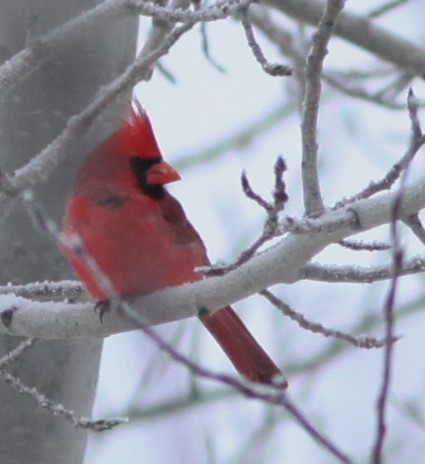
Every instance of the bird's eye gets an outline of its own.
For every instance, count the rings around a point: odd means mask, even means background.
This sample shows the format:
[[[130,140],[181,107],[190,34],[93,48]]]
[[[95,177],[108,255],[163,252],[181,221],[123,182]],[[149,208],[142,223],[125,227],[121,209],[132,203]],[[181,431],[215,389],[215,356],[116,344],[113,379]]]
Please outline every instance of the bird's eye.
[[[133,156],[129,158],[130,170],[137,180],[138,186],[141,192],[153,198],[161,198],[164,193],[164,188],[159,185],[152,185],[148,184],[147,179],[147,174],[150,168],[161,161],[159,158],[151,159],[144,159],[138,156]]]

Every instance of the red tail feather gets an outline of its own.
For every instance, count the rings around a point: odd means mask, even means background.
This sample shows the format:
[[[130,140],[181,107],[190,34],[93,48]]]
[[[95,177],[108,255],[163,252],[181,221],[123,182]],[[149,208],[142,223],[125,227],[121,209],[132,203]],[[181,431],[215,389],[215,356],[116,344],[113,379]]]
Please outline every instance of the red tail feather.
[[[239,373],[251,381],[266,384],[278,386],[282,388],[287,388],[287,382],[279,368],[274,363],[268,355],[257,342],[231,307],[227,307],[208,316],[200,318],[205,326],[214,337],[231,361]]]

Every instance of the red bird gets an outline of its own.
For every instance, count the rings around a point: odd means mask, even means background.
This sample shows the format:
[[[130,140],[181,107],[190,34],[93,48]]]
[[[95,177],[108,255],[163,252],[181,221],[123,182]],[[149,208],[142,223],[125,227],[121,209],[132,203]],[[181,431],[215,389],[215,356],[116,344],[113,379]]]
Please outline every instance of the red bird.
[[[193,269],[208,263],[206,250],[201,238],[187,218],[180,204],[164,187],[168,183],[179,180],[180,176],[171,166],[164,161],[155,139],[149,120],[140,103],[135,101],[136,110],[132,108],[129,121],[125,123],[107,139],[91,152],[80,168],[66,213],[64,229],[65,234],[75,233],[80,236],[88,253],[111,282],[116,292],[123,297],[139,294],[145,294],[161,289],[199,280],[204,278]],[[281,372],[252,336],[231,307],[227,307],[200,319],[215,338],[239,372],[253,382],[272,384],[274,375],[282,376]],[[106,296],[82,262],[70,252],[65,252],[91,297],[97,300],[105,300]],[[280,385],[285,389],[286,383],[281,376]]]

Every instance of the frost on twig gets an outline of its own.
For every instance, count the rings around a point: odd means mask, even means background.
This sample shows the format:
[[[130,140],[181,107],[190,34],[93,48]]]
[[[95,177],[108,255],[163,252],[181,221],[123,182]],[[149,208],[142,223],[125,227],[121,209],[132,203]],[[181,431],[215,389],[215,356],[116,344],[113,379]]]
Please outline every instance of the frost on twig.
[[[394,268],[392,263],[389,265],[361,267],[352,265],[341,266],[326,264],[310,263],[300,269],[300,278],[332,283],[372,283],[378,281],[391,279],[394,274]],[[421,256],[417,256],[403,262],[402,268],[398,270],[398,275],[401,276],[421,273],[425,271],[425,257]]]
[[[290,66],[284,64],[278,63],[270,63],[265,56],[254,35],[253,28],[249,18],[249,3],[247,6],[241,7],[240,11],[241,15],[241,23],[245,32],[248,44],[255,58],[262,68],[266,73],[272,76],[276,76],[280,77],[292,75],[292,70]]]
[[[64,406],[58,403],[53,402],[35,388],[25,385],[19,378],[7,371],[7,367],[21,358],[27,351],[33,347],[38,340],[34,338],[29,338],[21,343],[14,349],[0,359],[0,376],[8,385],[19,393],[23,395],[31,397],[36,403],[40,407],[52,414],[63,418],[71,423],[75,427],[99,431],[109,430],[114,427],[127,421],[127,419],[121,418],[108,418],[96,420],[92,420],[82,417],[77,417],[74,412],[68,409]]]
[[[389,343],[393,343],[399,339],[396,337],[380,339],[372,337],[356,337],[338,330],[326,328],[321,324],[310,321],[301,314],[295,311],[288,305],[268,290],[264,290],[258,293],[264,297],[284,314],[296,322],[302,328],[311,332],[320,334],[327,337],[343,340],[351,344],[356,347],[368,349],[377,348],[381,348]]]
[[[354,251],[367,251],[371,252],[376,251],[384,251],[390,249],[390,245],[386,243],[376,241],[370,242],[364,242],[356,240],[351,240],[345,239],[338,242],[341,246]]]
[[[27,386],[17,377],[2,369],[1,368],[0,375],[4,381],[19,393],[23,395],[31,397],[36,403],[40,407],[44,409],[53,415],[61,417],[71,423],[74,427],[79,428],[87,429],[98,432],[109,430],[123,423],[127,422],[127,418],[106,418],[93,420],[83,417],[77,417],[73,410],[68,409],[63,405],[49,400],[46,396],[39,392],[36,388]]]
[[[29,338],[22,342],[14,349],[5,355],[0,359],[0,371],[2,371],[12,363],[16,362],[24,353],[30,349],[37,343],[38,339],[34,338]]]
[[[18,296],[29,299],[38,300],[61,301],[65,299],[69,301],[75,300],[81,297],[84,293],[82,284],[78,281],[65,280],[57,282],[50,282],[46,281],[42,282],[35,282],[27,284],[17,285],[11,285],[0,286],[0,295],[12,294]]]

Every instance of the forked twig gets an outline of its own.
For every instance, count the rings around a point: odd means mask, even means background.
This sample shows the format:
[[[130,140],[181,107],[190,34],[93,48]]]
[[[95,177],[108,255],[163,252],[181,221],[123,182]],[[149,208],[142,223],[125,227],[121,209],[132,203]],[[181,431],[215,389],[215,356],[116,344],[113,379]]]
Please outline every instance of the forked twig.
[[[237,268],[248,261],[259,249],[263,245],[268,241],[280,234],[278,220],[279,213],[283,210],[288,198],[286,187],[283,177],[287,167],[283,158],[279,156],[276,161],[274,169],[275,179],[275,183],[273,193],[273,202],[268,202],[253,190],[249,183],[246,173],[242,174],[241,179],[242,189],[247,197],[257,203],[260,207],[264,209],[267,215],[266,221],[264,225],[262,234],[254,241],[254,243],[241,253],[235,262],[226,266],[216,266],[198,269],[203,275],[210,276],[216,276],[223,275],[228,272]]]
[[[333,208],[336,209],[346,206],[358,200],[365,199],[385,190],[389,190],[400,177],[400,176],[413,160],[420,149],[425,143],[425,135],[420,132],[420,128],[418,116],[418,105],[411,89],[409,89],[408,96],[408,107],[411,124],[412,135],[410,144],[406,152],[398,162],[394,164],[385,176],[380,180],[375,182],[371,182],[367,187],[355,195],[337,202]]]

